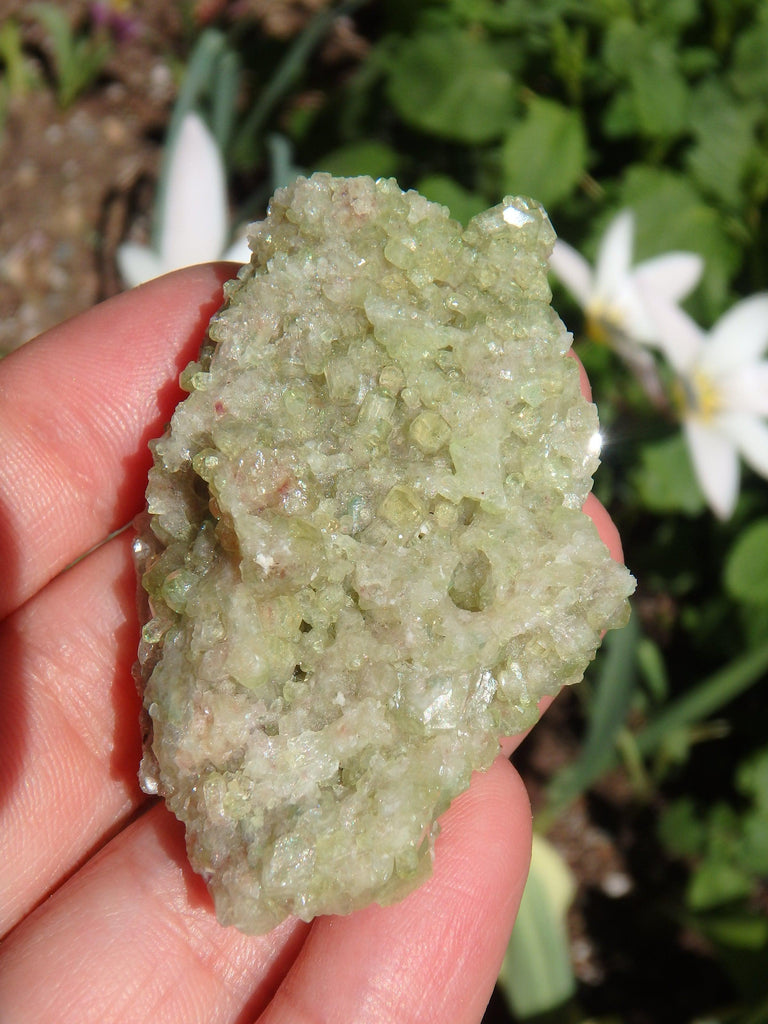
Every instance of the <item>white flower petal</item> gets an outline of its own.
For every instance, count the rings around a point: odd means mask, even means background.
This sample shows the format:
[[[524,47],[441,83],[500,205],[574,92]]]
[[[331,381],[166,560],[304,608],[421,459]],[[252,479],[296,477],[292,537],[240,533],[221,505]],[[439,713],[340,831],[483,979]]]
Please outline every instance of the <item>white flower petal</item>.
[[[738,495],[739,481],[739,465],[736,449],[729,439],[713,427],[694,419],[689,419],[684,422],[684,432],[691,454],[695,472],[703,492],[710,506],[721,519],[729,519],[734,509]]]
[[[759,474],[768,478],[768,426],[756,417],[743,414],[732,414],[717,418],[722,430],[741,453],[745,461]]]
[[[591,298],[593,285],[593,275],[591,267],[581,254],[565,242],[557,238],[550,259],[550,268],[569,290],[582,308],[586,308]]]
[[[181,122],[171,153],[161,225],[161,255],[166,271],[219,258],[226,240],[227,220],[226,179],[222,160],[215,140],[198,115],[189,112]]]
[[[633,275],[644,282],[644,286],[653,289],[675,302],[679,302],[687,296],[699,282],[704,266],[703,258],[696,254],[685,252],[671,252],[642,262],[636,266]]]
[[[244,264],[250,262],[251,251],[248,245],[247,234],[237,237],[227,249],[223,255],[222,259]]]
[[[688,315],[674,303],[650,288],[642,287],[638,280],[638,287],[654,326],[652,333],[658,346],[663,352],[674,369],[682,375],[688,374],[697,361],[705,341],[706,335]]]
[[[156,277],[164,273],[164,268],[158,255],[147,247],[132,243],[125,243],[117,247],[116,254],[116,260],[119,272],[122,279],[128,287],[134,287]]]
[[[594,293],[607,303],[620,291],[622,284],[629,274],[634,240],[634,216],[631,210],[624,210],[615,217],[608,227],[601,242],[596,263]]]
[[[613,300],[613,311],[621,320],[621,327],[626,339],[632,342],[643,344],[655,345],[659,343],[659,331],[641,291],[632,277],[627,277]]]
[[[721,398],[729,410],[765,417],[768,416],[768,361],[761,361],[731,372],[723,379],[720,389]]]
[[[760,293],[737,303],[718,321],[710,332],[702,362],[711,373],[718,373],[757,360],[768,347],[768,293]]]

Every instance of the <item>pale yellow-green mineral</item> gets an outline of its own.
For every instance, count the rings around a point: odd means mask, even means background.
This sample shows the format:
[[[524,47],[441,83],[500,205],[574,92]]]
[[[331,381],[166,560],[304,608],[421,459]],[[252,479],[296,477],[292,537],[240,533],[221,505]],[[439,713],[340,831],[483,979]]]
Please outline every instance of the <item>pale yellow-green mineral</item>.
[[[598,463],[599,437],[596,409],[581,396],[568,334],[550,306],[546,263],[554,235],[544,211],[530,200],[508,198],[462,228],[445,210],[390,180],[340,179],[318,173],[276,193],[265,220],[251,227],[252,261],[226,289],[225,305],[212,321],[202,355],[181,376],[188,395],[153,448],[146,527],[134,546],[148,601],[140,657],[147,737],[139,778],[185,823],[190,861],[208,882],[220,921],[251,933],[263,933],[292,913],[306,919],[400,899],[430,874],[437,816],[498,753],[498,738],[532,724],[540,698],[580,679],[605,629],[624,623],[633,580],[609,555],[582,507]]]

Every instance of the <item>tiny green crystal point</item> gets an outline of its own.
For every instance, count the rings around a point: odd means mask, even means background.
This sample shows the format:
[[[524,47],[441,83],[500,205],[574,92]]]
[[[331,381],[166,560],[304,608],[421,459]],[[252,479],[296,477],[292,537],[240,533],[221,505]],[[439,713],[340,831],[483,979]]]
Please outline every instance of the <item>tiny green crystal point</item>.
[[[267,218],[251,227],[252,262],[226,288],[226,303],[212,321],[200,358],[181,375],[188,396],[176,409],[168,432],[153,444],[146,527],[134,546],[148,604],[139,657],[147,734],[140,776],[145,791],[161,794],[186,827],[190,861],[208,882],[220,921],[260,934],[293,913],[304,919],[399,899],[430,874],[437,816],[498,753],[498,736],[518,732],[536,720],[539,698],[580,679],[605,630],[625,622],[633,580],[610,556],[581,507],[590,490],[599,440],[596,409],[580,395],[577,363],[566,357],[571,340],[551,307],[546,265],[554,236],[545,212],[532,201],[508,198],[462,227],[442,208],[390,181],[315,175],[275,193]]]

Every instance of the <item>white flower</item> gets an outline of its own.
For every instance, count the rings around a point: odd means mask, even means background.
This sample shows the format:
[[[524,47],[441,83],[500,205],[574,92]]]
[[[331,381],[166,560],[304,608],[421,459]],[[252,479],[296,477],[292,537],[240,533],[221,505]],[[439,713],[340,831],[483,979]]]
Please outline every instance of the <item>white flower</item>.
[[[679,307],[650,292],[646,296],[660,331],[660,346],[679,378],[679,401],[685,434],[696,474],[707,501],[718,516],[725,519],[733,513],[739,490],[739,454],[759,474],[768,478],[768,362],[763,357],[768,349],[768,293],[761,293],[738,302],[706,333]]]
[[[134,286],[173,270],[199,263],[221,259],[248,262],[250,255],[245,238],[241,236],[230,248],[225,250],[228,228],[226,179],[222,158],[215,140],[199,116],[189,112],[182,120],[172,144],[160,218],[159,251],[133,243],[126,243],[118,247],[116,257],[120,274],[128,286]]]
[[[674,302],[679,302],[696,286],[703,270],[703,261],[699,255],[687,252],[672,252],[642,262],[632,267],[634,236],[634,216],[631,210],[623,210],[611,221],[601,241],[594,270],[578,252],[565,242],[557,239],[551,258],[551,268],[573,295],[584,311],[589,335],[612,345],[625,355],[629,344],[638,343],[654,345],[658,339],[657,327],[647,308],[643,295],[647,288]]]

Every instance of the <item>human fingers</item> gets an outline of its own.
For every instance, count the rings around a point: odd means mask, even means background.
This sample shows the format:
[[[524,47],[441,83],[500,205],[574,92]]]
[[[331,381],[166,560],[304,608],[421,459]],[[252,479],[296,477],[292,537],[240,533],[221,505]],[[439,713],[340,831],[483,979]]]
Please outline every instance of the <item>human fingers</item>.
[[[237,1024],[259,1012],[271,997],[302,942],[307,926],[291,919],[264,937],[249,937],[217,923],[205,885],[190,869],[185,853],[182,827],[164,807],[157,803],[115,837],[16,928],[4,942],[0,962],[0,1019],[20,1024],[188,1024]]]
[[[0,563],[4,568],[4,584],[0,596],[0,619],[16,608],[68,564],[130,520],[140,506],[149,465],[148,440],[160,434],[181,394],[177,379],[182,368],[197,354],[210,316],[221,303],[223,282],[236,271],[232,263],[197,267],[177,272],[115,297],[31,341],[0,363],[0,434],[3,438],[3,458],[0,462]]]
[[[0,658],[4,671],[4,713],[0,718],[0,919],[0,935],[4,934],[124,823],[144,799],[135,777],[140,756],[139,698],[130,672],[139,640],[135,608],[136,582],[130,555],[130,537],[118,536],[57,578],[0,624]]]
[[[318,918],[310,929],[292,919],[262,938],[248,938],[216,924],[208,895],[185,861],[180,825],[159,805],[128,827],[14,931],[6,943],[0,973],[0,1005],[17,1024],[41,1024],[55,1018],[58,1024],[176,1024],[247,1022],[259,1018],[265,1024],[327,1021],[374,1024],[443,1021],[459,1024],[479,1021],[493,986],[525,880],[530,849],[530,811],[523,787],[509,764],[499,758],[489,772],[475,775],[472,785],[443,816],[433,877],[404,901],[386,908],[373,906],[344,918]],[[46,985],[30,989],[29,977],[44,972]]]
[[[258,1024],[314,1024],[320,1020],[342,1024],[355,1024],[362,1021],[378,1024],[477,1024],[482,1017],[496,979],[525,882],[530,855],[531,814],[528,799],[519,777],[505,759],[499,757],[489,771],[475,774],[469,790],[457,798],[441,819],[442,830],[436,844],[433,876],[402,902],[386,907],[374,905],[347,917],[318,918],[296,961]]]

